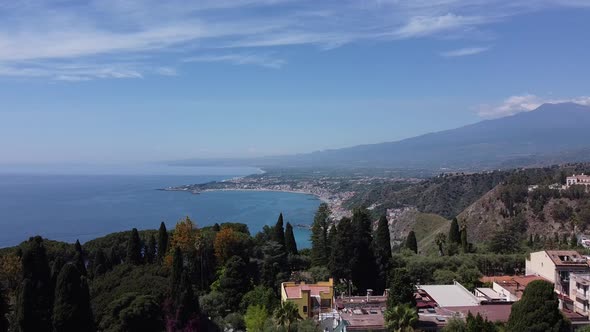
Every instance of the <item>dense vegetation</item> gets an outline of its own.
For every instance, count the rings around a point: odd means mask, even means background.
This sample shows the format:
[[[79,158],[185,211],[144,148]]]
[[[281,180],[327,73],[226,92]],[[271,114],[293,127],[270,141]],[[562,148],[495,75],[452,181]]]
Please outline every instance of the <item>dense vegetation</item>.
[[[454,219],[434,239],[436,250],[427,255],[420,249],[420,240],[413,231],[400,246],[393,247],[388,221],[383,214],[377,221],[370,210],[355,208],[351,217],[334,222],[330,220],[330,210],[326,204],[320,205],[312,224],[311,249],[298,249],[291,224],[280,215],[274,226],[265,226],[259,233],[252,235],[246,224],[228,223],[199,228],[188,217],[176,224],[173,231],[169,231],[163,222],[157,230],[119,232],[81,244],[70,244],[34,237],[16,247],[0,250],[0,332],[11,331],[216,331],[225,329],[263,331],[312,331],[319,328],[316,322],[302,319],[292,305],[280,303],[280,283],[288,280],[313,282],[334,277],[336,295],[347,293],[365,295],[369,288],[378,294],[390,288],[386,317],[388,326],[395,330],[406,330],[415,326],[417,319],[413,294],[414,284],[448,284],[456,280],[469,289],[479,286],[481,275],[516,274],[524,272],[525,253],[544,248],[579,248],[574,235],[520,236],[526,226],[522,211],[524,202],[533,207],[546,205],[545,199],[579,200],[589,196],[577,188],[559,192],[543,187],[563,178],[563,168],[513,171],[502,180],[499,199],[507,208],[511,226],[498,229],[486,244],[470,243],[468,226]],[[507,173],[493,172],[476,176],[446,176],[431,180],[437,187],[448,188],[453,182],[458,188],[475,187],[482,191]],[[584,205],[556,204],[552,211],[556,217],[574,222],[590,216]],[[495,331],[498,327],[475,315],[464,322],[451,322],[466,331]],[[520,326],[537,317],[523,301],[511,318],[510,326]],[[538,192],[525,190],[531,183],[540,185]],[[464,204],[468,198],[457,198],[453,204]],[[433,197],[438,188],[422,197]],[[549,310],[545,317],[555,317]]]

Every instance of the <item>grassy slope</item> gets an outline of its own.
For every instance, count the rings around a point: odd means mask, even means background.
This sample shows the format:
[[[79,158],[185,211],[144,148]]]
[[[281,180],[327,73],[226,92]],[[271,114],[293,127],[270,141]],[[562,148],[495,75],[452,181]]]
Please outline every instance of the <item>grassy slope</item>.
[[[414,229],[418,242],[419,251],[424,254],[428,254],[437,253],[438,251],[435,241],[435,238],[438,233],[448,234],[450,226],[450,221],[436,214],[418,213],[416,216],[416,221],[414,225]]]

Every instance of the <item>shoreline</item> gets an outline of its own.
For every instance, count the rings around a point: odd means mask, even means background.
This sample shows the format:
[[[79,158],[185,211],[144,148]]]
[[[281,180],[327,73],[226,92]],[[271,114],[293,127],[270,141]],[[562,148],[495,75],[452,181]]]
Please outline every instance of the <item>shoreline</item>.
[[[329,200],[325,197],[310,192],[290,190],[268,189],[261,188],[259,189],[245,189],[237,188],[233,189],[227,188],[222,189],[206,189],[201,191],[197,193],[190,193],[193,194],[198,194],[208,192],[216,192],[231,191],[254,192],[276,192],[287,193],[300,194],[312,196],[316,198],[322,202],[329,204]],[[184,191],[182,190],[164,190],[167,191]]]

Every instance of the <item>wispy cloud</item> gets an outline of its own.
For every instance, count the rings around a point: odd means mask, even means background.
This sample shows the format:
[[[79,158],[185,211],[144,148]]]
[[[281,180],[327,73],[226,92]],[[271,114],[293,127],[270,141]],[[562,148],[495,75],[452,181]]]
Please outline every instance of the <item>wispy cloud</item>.
[[[531,111],[546,103],[559,103],[570,102],[582,105],[590,106],[590,96],[583,96],[571,98],[550,98],[542,97],[532,94],[525,94],[521,95],[510,96],[500,103],[495,105],[488,105],[486,104],[478,106],[477,111],[479,116],[486,118],[496,118],[513,115],[518,113]]]
[[[479,25],[489,22],[490,19],[479,16],[462,16],[449,13],[439,16],[426,16],[412,17],[408,23],[395,31],[394,36],[401,38],[407,38],[422,37],[446,31],[453,30],[460,28]]]
[[[265,55],[249,54],[207,54],[187,58],[183,59],[183,62],[223,62],[230,63],[236,65],[255,65],[274,69],[278,69],[285,65],[286,61],[282,59],[273,58],[269,56]]]
[[[82,77],[89,79],[104,77],[143,77],[150,74],[167,75],[171,72],[149,69],[160,66],[162,56],[170,63],[191,57],[238,64],[248,64],[276,68],[284,65],[286,60],[264,59],[269,49],[281,57],[281,47],[295,45],[309,45],[324,50],[336,48],[346,44],[366,41],[377,42],[394,42],[401,39],[420,38],[443,38],[450,35],[460,36],[475,32],[482,28],[520,14],[558,7],[589,7],[589,2],[582,0],[490,0],[366,0],[361,2],[352,0],[301,1],[281,0],[206,0],[191,2],[180,0],[159,1],[155,0],[88,0],[84,1],[32,1],[0,2],[0,75],[35,77]],[[105,73],[79,75],[67,72],[58,66],[63,62],[92,63],[94,72],[103,67]],[[122,56],[146,56],[145,67],[119,64],[114,72],[108,69]],[[227,49],[240,49],[223,58],[209,56],[212,50]],[[448,56],[475,54],[480,49],[469,49]]]
[[[479,54],[487,51],[491,48],[489,47],[470,47],[466,48],[463,48],[444,52],[440,53],[441,56],[448,57],[459,57],[473,55]]]

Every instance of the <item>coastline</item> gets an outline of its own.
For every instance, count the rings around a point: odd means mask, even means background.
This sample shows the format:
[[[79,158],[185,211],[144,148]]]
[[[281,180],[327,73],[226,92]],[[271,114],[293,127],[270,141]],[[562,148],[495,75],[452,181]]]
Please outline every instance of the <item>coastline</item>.
[[[300,194],[312,196],[325,203],[330,204],[329,199],[323,196],[309,192],[303,191],[290,190],[270,189],[266,189],[262,188],[258,189],[252,189],[230,188],[218,189],[207,189],[203,190],[198,193],[192,193],[195,194],[210,192],[236,191],[247,192],[278,192],[287,193]],[[174,191],[173,189],[168,191]]]

